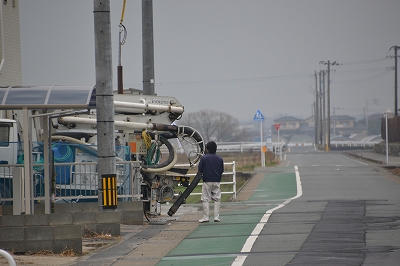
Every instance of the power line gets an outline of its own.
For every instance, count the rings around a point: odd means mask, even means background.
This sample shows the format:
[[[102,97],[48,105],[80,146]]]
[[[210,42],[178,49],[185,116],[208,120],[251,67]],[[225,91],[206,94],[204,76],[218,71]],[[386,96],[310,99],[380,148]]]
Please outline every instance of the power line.
[[[362,78],[354,80],[345,80],[341,81],[335,80],[334,84],[356,84],[368,82],[382,77],[390,73],[389,71],[385,71],[380,73],[379,73],[375,75],[364,78]]]
[[[180,82],[178,81],[165,82],[155,83],[159,86],[183,85],[194,84],[210,84],[233,83],[241,83],[252,82],[272,80],[298,79],[305,78],[312,78],[314,74],[295,74],[291,75],[270,76],[260,77],[249,78],[233,79],[209,80],[204,80],[182,81]],[[344,71],[330,70],[337,75],[345,75],[357,73],[369,73],[379,71],[385,71],[382,73],[377,74],[377,76],[381,76],[387,74],[392,70],[388,70],[386,67],[384,68],[369,69],[353,70]],[[355,83],[359,82],[359,80],[356,80]],[[377,77],[373,76],[372,78],[374,79]],[[369,79],[372,77],[368,77],[365,79]],[[352,82],[350,81],[344,81],[347,82]]]
[[[180,81],[156,82],[157,86],[181,86],[185,85],[208,84],[212,84],[235,83],[244,83],[261,81],[276,80],[300,79],[305,78],[313,78],[314,73],[294,73],[296,74],[281,75],[269,76],[253,77],[247,78],[225,79],[196,80]],[[348,70],[342,71],[334,70],[330,70],[336,75],[342,75],[358,73],[363,73],[381,71],[388,71],[388,67],[379,67],[381,68],[362,69]],[[389,60],[389,58],[378,58],[374,59],[368,59],[360,61],[356,61],[344,63],[337,64],[335,65],[342,66],[359,65],[379,62]],[[364,82],[361,80],[357,80],[353,83]],[[353,81],[345,81],[350,83]],[[374,76],[373,79],[378,78]],[[378,75],[384,75],[383,73]],[[370,77],[366,78],[369,79]]]
[[[339,65],[353,65],[366,64],[378,62],[383,61],[385,61],[389,59],[385,57],[385,58],[366,59],[366,60],[359,61],[347,62],[342,63]]]

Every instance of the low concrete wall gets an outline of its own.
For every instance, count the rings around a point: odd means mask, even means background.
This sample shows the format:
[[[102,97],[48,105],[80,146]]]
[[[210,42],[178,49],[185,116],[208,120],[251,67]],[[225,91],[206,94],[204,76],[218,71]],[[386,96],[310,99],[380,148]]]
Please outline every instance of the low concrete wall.
[[[400,156],[400,143],[388,143],[388,155],[393,156]],[[374,152],[382,154],[386,154],[386,143],[384,142],[380,142],[382,143],[376,144],[374,146]]]
[[[35,205],[35,214],[29,215],[12,215],[12,205],[3,206],[3,216],[0,216],[0,249],[16,252],[38,252],[44,250],[49,250],[55,253],[60,253],[65,249],[71,249],[78,254],[82,254],[82,236],[90,232],[100,234],[110,234],[114,236],[120,236],[120,224],[128,224],[143,225],[143,204],[139,201],[132,201],[130,202],[119,202],[116,210],[99,211],[97,202],[90,203],[56,204],[53,214],[44,214],[44,206],[40,204]]]

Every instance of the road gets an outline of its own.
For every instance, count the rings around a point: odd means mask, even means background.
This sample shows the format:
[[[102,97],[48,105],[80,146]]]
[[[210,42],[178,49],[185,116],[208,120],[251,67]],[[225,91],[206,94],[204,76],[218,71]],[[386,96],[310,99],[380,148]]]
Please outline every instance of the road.
[[[399,265],[400,259],[400,180],[375,164],[347,157],[339,152],[326,152],[316,151],[311,147],[293,147],[282,164],[265,172],[254,192],[248,200],[225,205],[221,223],[202,224],[175,247],[171,252],[161,259],[157,265],[243,265],[247,266],[262,265]]]

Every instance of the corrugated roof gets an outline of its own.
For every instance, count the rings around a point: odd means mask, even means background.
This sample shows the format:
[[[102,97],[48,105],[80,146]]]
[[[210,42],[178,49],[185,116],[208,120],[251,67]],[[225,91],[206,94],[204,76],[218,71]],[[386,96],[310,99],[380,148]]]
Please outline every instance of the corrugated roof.
[[[0,87],[0,109],[21,109],[25,107],[29,109],[41,109],[45,108],[50,109],[61,109],[65,108],[86,109],[91,109],[96,107],[95,86],[43,86],[21,87],[10,87]]]

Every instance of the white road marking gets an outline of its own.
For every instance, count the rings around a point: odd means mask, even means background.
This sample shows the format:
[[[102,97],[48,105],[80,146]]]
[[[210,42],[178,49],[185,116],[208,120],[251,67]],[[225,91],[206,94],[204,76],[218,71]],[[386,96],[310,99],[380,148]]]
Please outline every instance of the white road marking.
[[[243,253],[247,253],[251,251],[252,247],[257,239],[263,228],[268,221],[271,215],[274,211],[283,207],[290,202],[295,199],[299,198],[302,194],[302,188],[300,176],[297,166],[294,166],[296,176],[297,192],[296,196],[292,197],[293,198],[288,199],[281,204],[274,208],[266,211],[266,212],[261,219],[254,229],[251,234],[246,241],[240,252]],[[237,255],[236,259],[234,261],[231,265],[232,266],[242,266],[248,255]]]
[[[370,164],[366,163],[350,158],[346,157],[352,161],[359,163],[363,165],[368,165]]]

